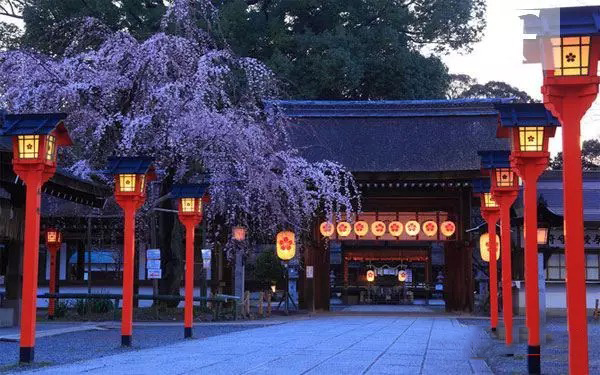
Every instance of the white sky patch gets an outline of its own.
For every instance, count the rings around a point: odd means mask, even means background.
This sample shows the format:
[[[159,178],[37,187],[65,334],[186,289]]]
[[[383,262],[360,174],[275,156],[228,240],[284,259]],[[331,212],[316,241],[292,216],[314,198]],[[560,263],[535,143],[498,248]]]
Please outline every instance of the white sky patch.
[[[543,8],[578,6],[600,5],[600,1],[571,0],[487,0],[487,27],[483,40],[473,46],[473,52],[469,54],[452,53],[442,58],[448,66],[451,73],[459,74],[467,74],[475,78],[482,84],[492,80],[503,81],[524,91],[536,99],[541,99],[542,71],[541,64],[524,64],[522,51],[523,29],[523,23],[519,16],[527,14],[537,14],[536,9]],[[582,139],[596,138],[600,136],[600,128],[597,124],[600,120],[600,100],[597,100],[582,121]],[[559,128],[557,134],[550,144],[550,148],[553,153],[561,151],[561,132]]]

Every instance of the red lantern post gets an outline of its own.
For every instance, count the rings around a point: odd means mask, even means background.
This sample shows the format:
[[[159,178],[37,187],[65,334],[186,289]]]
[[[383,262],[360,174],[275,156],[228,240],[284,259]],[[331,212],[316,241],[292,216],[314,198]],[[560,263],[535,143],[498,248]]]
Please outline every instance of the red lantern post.
[[[179,199],[179,206],[178,215],[179,219],[186,229],[186,250],[185,283],[184,333],[184,338],[192,338],[193,332],[193,305],[194,283],[194,270],[195,260],[194,253],[195,231],[196,226],[201,222],[203,211],[203,204],[209,201],[205,195],[206,185],[175,185],[171,193],[172,198]]]
[[[500,104],[496,106],[500,113],[500,120],[499,137],[510,137],[512,142],[511,165],[514,171],[521,177],[524,187],[524,198],[525,276],[526,300],[526,325],[528,329],[528,363],[529,373],[540,374],[541,368],[539,305],[538,268],[537,219],[537,181],[539,177],[547,167],[550,155],[548,149],[549,138],[554,135],[558,122],[541,104]]]
[[[135,244],[135,212],[144,204],[146,197],[146,183],[156,178],[152,166],[152,159],[145,157],[110,157],[107,173],[115,176],[115,199],[124,211],[123,281],[123,300],[121,334],[121,346],[132,346],[133,295]]]
[[[547,9],[541,10],[539,17],[532,15],[525,16],[525,33],[536,34],[537,38],[533,40],[525,40],[527,62],[543,62],[544,80],[542,90],[545,107],[559,118],[563,128],[562,142],[563,148],[564,217],[567,303],[567,316],[569,336],[569,369],[571,374],[585,374],[589,373],[585,268],[582,173],[580,134],[580,121],[596,98],[600,81],[597,72],[600,53],[600,6]]]
[[[492,171],[492,193],[500,208],[501,233],[502,273],[502,287],[503,315],[505,331],[505,343],[508,347],[512,345],[513,328],[512,279],[511,229],[510,214],[510,208],[517,198],[519,188],[518,183],[518,179],[513,170],[509,168],[497,168]]]
[[[13,171],[22,179],[26,186],[25,230],[24,240],[23,275],[20,350],[20,362],[32,362],[34,358],[38,270],[40,225],[41,186],[54,175],[56,168],[57,146],[67,146],[73,144],[65,127],[63,121],[66,115],[62,114],[25,114],[23,115],[4,115],[4,123],[3,136],[13,136]]]
[[[497,330],[498,320],[498,291],[497,260],[495,255],[497,251],[495,237],[496,239],[496,225],[499,219],[499,208],[497,203],[490,192],[484,192],[481,196],[481,205],[480,209],[482,216],[487,223],[489,235],[491,239],[489,242],[489,249],[490,257],[489,266],[490,282],[489,286],[490,300],[490,308],[491,328],[492,332]]]
[[[46,231],[46,246],[50,254],[50,273],[49,290],[49,294],[56,294],[56,261],[57,253],[60,248],[62,244],[62,234],[59,230],[52,228],[48,228]],[[54,319],[55,307],[56,298],[50,298],[48,308],[48,317],[50,320]]]
[[[513,324],[512,305],[512,278],[511,255],[511,237],[510,208],[516,199],[519,190],[518,179],[514,172],[510,167],[510,151],[499,150],[501,151],[482,151],[478,152],[482,160],[482,170],[490,174],[491,180],[491,190],[493,198],[498,204],[500,212],[501,227],[502,281],[503,318],[505,333],[505,342],[507,346],[511,346],[512,342],[512,328]]]

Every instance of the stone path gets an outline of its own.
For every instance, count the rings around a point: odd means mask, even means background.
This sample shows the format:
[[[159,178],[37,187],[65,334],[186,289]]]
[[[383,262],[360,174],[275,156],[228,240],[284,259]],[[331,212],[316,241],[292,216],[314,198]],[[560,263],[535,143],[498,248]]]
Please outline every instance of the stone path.
[[[42,368],[32,372],[38,374],[164,374],[338,374],[474,374],[491,373],[482,359],[473,359],[473,347],[482,331],[479,327],[465,326],[450,318],[369,317],[359,316],[324,316],[272,326],[247,330],[200,340],[183,341],[177,344],[150,349],[134,350],[119,354],[62,366]]]

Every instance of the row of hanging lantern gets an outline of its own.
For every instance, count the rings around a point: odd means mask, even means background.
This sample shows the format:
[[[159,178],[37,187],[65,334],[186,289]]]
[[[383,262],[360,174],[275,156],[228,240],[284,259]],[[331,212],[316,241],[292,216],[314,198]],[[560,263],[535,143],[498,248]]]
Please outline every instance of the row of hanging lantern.
[[[444,221],[438,226],[437,222],[432,220],[424,221],[422,224],[415,220],[407,221],[405,225],[400,221],[396,220],[387,222],[378,220],[373,222],[369,225],[367,221],[359,220],[352,224],[346,221],[338,222],[335,226],[332,222],[326,221],[321,223],[320,228],[320,232],[323,237],[331,237],[337,233],[338,237],[349,237],[353,231],[356,236],[361,237],[368,235],[370,230],[373,235],[377,237],[385,236],[386,232],[395,237],[399,237],[404,233],[409,236],[414,237],[418,236],[421,232],[427,237],[435,237],[439,232],[447,238],[453,236],[456,230],[456,224],[452,221],[448,220]]]
[[[398,281],[401,282],[406,282],[409,277],[409,271],[405,270],[399,270],[397,274]],[[368,269],[366,273],[366,278],[367,282],[374,282],[376,278],[376,274],[375,270],[371,269]]]

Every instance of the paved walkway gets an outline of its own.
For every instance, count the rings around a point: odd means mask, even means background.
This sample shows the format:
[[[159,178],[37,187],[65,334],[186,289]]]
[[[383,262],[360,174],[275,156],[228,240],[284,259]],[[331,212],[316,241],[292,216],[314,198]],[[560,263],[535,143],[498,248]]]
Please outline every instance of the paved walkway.
[[[243,331],[199,340],[183,341],[177,344],[150,349],[129,351],[124,353],[57,367],[42,368],[32,372],[38,374],[183,374],[353,374],[454,374],[491,373],[482,360],[473,358],[473,348],[482,328],[461,325],[455,318],[433,318],[341,316],[331,317],[325,316]]]

